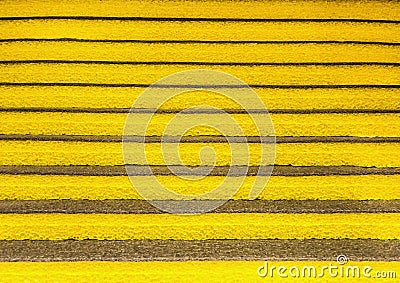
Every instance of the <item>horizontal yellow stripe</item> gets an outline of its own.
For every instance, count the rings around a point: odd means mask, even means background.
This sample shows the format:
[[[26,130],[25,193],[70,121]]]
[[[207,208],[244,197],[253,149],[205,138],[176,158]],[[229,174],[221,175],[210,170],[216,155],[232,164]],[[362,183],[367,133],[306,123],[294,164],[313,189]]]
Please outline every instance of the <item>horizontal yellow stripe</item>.
[[[121,143],[75,142],[48,142],[26,141],[0,141],[0,165],[120,165],[124,164],[122,156],[122,148]],[[291,144],[276,144],[276,164],[282,165],[305,166],[339,166],[343,165],[389,167],[400,167],[400,143],[382,143],[378,144],[372,143],[363,144],[357,143],[293,143]],[[190,144],[180,144],[180,154],[184,165],[201,165],[198,155],[202,147],[211,146],[217,154],[216,166],[229,165],[231,156],[228,144],[204,144],[200,143]],[[237,148],[233,148],[239,159],[235,165],[246,164],[248,156],[250,160],[249,165],[260,166],[260,144],[249,144],[250,158],[246,151],[247,147],[243,144],[236,144]],[[146,154],[149,165],[165,164],[160,151],[160,144],[146,144]],[[145,164],[138,157],[137,153],[142,152],[140,147],[133,145],[127,156],[130,161],[138,161],[133,164]],[[203,165],[214,165],[213,160],[207,155],[203,160]],[[169,158],[171,153],[171,144],[165,144],[167,149],[164,154]],[[264,145],[267,154],[272,154],[267,150],[271,145]]]
[[[361,176],[314,176],[294,177],[272,176],[263,192],[259,195],[259,199],[270,200],[290,199],[301,200],[377,200],[381,199],[388,200],[400,199],[400,191],[398,187],[400,180],[400,175],[365,175]],[[9,200],[13,199],[22,200],[67,199],[79,200],[84,199],[96,200],[113,199],[143,199],[132,186],[127,176],[73,176],[39,175],[0,175],[0,200]],[[174,176],[157,176],[158,181],[169,189],[181,194],[190,195],[199,194],[213,189],[226,178],[221,176],[209,176],[200,180],[190,181]],[[247,199],[254,182],[255,177],[249,176],[244,179],[243,185],[233,199]],[[135,183],[148,184],[148,189],[151,189],[148,176],[135,177]],[[237,177],[228,177],[235,180]]]
[[[18,87],[0,86],[0,107],[11,108],[29,107],[58,108],[130,108],[139,95],[143,92],[146,88],[124,88],[76,87],[57,87],[53,86],[41,87]],[[400,89],[316,89],[273,89],[253,88],[269,110],[282,109],[379,109],[400,109]],[[206,102],[210,105],[220,109],[240,109],[238,105],[227,99],[222,98],[215,93],[201,91],[193,92],[189,95],[180,95],[162,105],[161,109],[183,109],[197,105],[202,105]],[[236,94],[244,91],[240,89],[232,89],[229,93]]]
[[[376,136],[385,137],[393,137],[400,136],[400,114],[270,114],[276,136],[349,136],[372,137]],[[29,113],[1,112],[0,117],[0,134],[63,135],[103,135],[122,136],[128,114],[66,113]],[[240,136],[244,134],[248,136],[259,136],[259,131],[248,114],[198,114],[194,115],[156,114],[151,119],[146,132],[147,136],[181,135],[178,125],[188,126],[190,121],[194,121],[194,126],[200,122],[205,125],[214,125],[213,121],[219,121],[219,129],[224,131],[225,136]],[[139,125],[146,126],[151,114],[133,114],[136,133],[131,126],[131,132],[127,131],[126,134],[133,135],[143,135],[144,132],[139,132]],[[199,126],[185,133],[185,135],[221,135],[213,127]],[[230,126],[233,122],[228,118],[232,117],[242,130],[235,129]],[[266,119],[265,115],[254,114],[261,119]],[[163,133],[168,124],[168,133]],[[213,101],[210,101],[209,105],[213,105]],[[272,130],[268,133],[273,135]],[[175,116],[177,120],[172,120]]]
[[[326,85],[337,84],[341,85],[352,84],[400,84],[400,67],[372,66],[208,66],[180,65],[108,65],[86,64],[16,64],[8,65],[3,63],[0,67],[0,82],[35,82],[70,83],[129,84],[151,84],[168,75],[182,71],[196,69],[209,69],[226,72],[239,78],[248,84],[269,85]],[[190,84],[192,81],[181,81],[182,84]]]
[[[400,42],[400,33],[396,25],[377,23],[343,23],[333,22],[317,23],[309,22],[305,23],[299,22],[226,22],[180,22],[134,21],[66,20],[29,20],[25,21],[0,21],[0,38],[4,39],[21,38],[62,38],[124,40],[128,39],[137,40],[186,40],[237,41],[354,41],[381,42]]]
[[[348,44],[344,45],[320,44],[276,44],[272,45],[266,44],[175,44],[124,43],[70,42],[12,42],[10,43],[0,43],[1,52],[0,60],[83,60],[94,61],[98,60],[113,61],[158,62],[277,62],[381,62],[400,62],[399,48],[395,46],[357,45]]]
[[[46,2],[36,0],[31,2],[7,0],[3,4],[0,16],[47,16],[52,15],[67,16],[71,15],[76,16],[82,15],[89,16],[127,16],[158,17],[204,17],[211,18],[215,17],[240,18],[329,18],[399,19],[399,6],[397,2],[367,1],[340,2],[336,3],[323,1],[270,1],[266,2],[258,1],[176,1],[148,0],[142,1],[138,0],[132,1],[113,1],[101,2],[94,0],[82,2],[78,0],[68,1],[64,0],[52,5]]]
[[[304,267],[314,266],[320,275],[323,266],[336,265],[338,269],[333,270],[332,275],[341,270],[340,265],[332,261],[286,261],[282,262],[268,261],[268,267],[276,266],[272,277],[268,276],[263,278],[258,276],[257,271],[259,267],[265,265],[265,262],[257,261],[187,261],[183,262],[4,262],[0,263],[0,275],[3,282],[21,282],[25,281],[40,282],[130,282],[135,281],[158,282],[264,282],[288,282],[294,278],[280,278],[277,273],[277,268],[283,265],[286,269],[285,274],[289,275],[290,267],[298,267],[301,275]],[[393,271],[397,273],[397,279],[400,273],[400,262],[385,262],[371,261],[355,262],[349,261],[343,268],[343,274],[350,274],[350,277],[341,277],[339,272],[336,277],[331,277],[326,268],[323,277],[311,278],[307,277],[295,278],[296,282],[356,282],[374,280],[370,278],[351,278],[352,271],[346,267],[358,266],[362,277],[364,268],[368,267],[372,268],[368,274],[375,277],[383,271]],[[394,282],[392,278],[378,278],[379,282]]]
[[[248,213],[232,214],[219,213],[219,214],[183,215],[160,214],[152,215],[78,214],[74,215],[62,214],[36,214],[32,215],[20,214],[0,214],[0,240],[28,240],[95,239],[124,240],[131,239],[182,239],[186,240],[219,239],[256,239],[277,238],[281,239],[326,238],[349,238],[400,239],[400,233],[399,213],[381,214],[287,214]]]

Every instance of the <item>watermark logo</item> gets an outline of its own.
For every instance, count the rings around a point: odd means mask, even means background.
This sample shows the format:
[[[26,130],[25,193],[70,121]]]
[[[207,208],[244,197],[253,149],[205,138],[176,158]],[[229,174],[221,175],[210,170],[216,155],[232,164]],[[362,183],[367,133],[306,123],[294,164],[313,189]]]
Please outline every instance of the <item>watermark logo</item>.
[[[341,265],[343,265],[347,263],[348,262],[348,258],[344,255],[339,255],[336,260],[338,264],[339,263]]]
[[[166,212],[177,214],[196,214],[212,211],[233,197],[241,187],[252,165],[254,180],[248,198],[255,199],[264,189],[272,172],[275,156],[275,134],[272,121],[264,103],[252,88],[239,79],[229,74],[217,71],[200,69],[176,73],[161,79],[147,88],[134,102],[126,119],[123,135],[123,154],[126,171],[135,190],[154,206]],[[159,179],[160,174],[171,176],[193,183],[216,174],[225,178],[222,182],[217,182],[211,190],[197,194],[182,194],[175,191]],[[217,106],[226,100],[226,105],[234,105],[234,109],[229,111],[224,107],[216,107],[213,99],[195,100],[200,93],[212,93],[218,95],[220,100]],[[173,105],[174,99],[181,105],[185,105],[184,109],[171,109],[169,105]],[[213,146],[217,143],[223,144],[223,152],[217,152]],[[249,143],[249,134],[256,143],[257,147]],[[217,142],[207,142],[210,137],[217,138]],[[156,172],[158,168],[165,168],[167,172]],[[197,105],[186,103],[193,98]],[[200,162],[194,163],[190,161],[197,158]]]
[[[331,263],[327,265],[316,266],[311,264],[297,265],[284,265],[284,264],[277,266],[265,261],[264,264],[257,268],[257,275],[264,278],[271,278],[275,277],[282,278],[324,278],[328,277],[333,278],[373,278],[377,279],[384,278],[396,278],[397,274],[396,271],[391,271],[375,270],[369,265],[360,266],[356,264],[348,264],[348,258],[344,255],[339,255],[336,260],[337,264]]]

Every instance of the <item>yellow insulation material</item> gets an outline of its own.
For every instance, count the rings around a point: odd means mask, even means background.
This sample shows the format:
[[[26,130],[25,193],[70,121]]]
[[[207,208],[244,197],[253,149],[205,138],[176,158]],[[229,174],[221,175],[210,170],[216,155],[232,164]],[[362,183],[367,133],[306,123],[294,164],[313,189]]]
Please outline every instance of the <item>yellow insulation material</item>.
[[[266,263],[259,261],[186,261],[184,262],[51,262],[6,262],[0,263],[0,275],[3,282],[25,281],[30,282],[76,282],[80,283],[93,282],[130,282],[134,281],[149,282],[250,282],[287,282],[291,279],[297,282],[341,282],[358,282],[362,280],[369,281],[375,279],[369,278],[353,278],[351,270],[347,273],[347,266],[358,266],[361,276],[364,268],[371,268],[369,275],[375,277],[385,271],[384,275],[389,277],[387,271],[393,271],[400,274],[400,264],[396,262],[389,262],[371,261],[355,262],[351,261],[345,265],[343,274],[349,274],[343,277],[339,275],[333,277],[329,276],[328,270],[324,271],[325,277],[310,278],[306,276],[298,278],[282,278],[277,275],[277,269],[275,269],[272,277],[259,277],[256,270]],[[333,261],[268,261],[269,267],[273,266],[278,267],[283,265],[286,269],[285,275],[291,267],[297,267],[301,273],[304,267],[315,267],[319,275],[322,268],[329,265],[338,266],[337,272],[339,272],[340,265]],[[378,278],[379,282],[394,282],[395,278]]]
[[[119,65],[97,64],[71,64],[67,63],[59,64],[39,63],[35,64],[0,64],[0,81],[14,83],[84,83],[107,84],[151,84],[168,75],[186,70],[199,69],[197,65]],[[250,85],[375,85],[395,85],[400,83],[400,67],[376,66],[369,66],[296,66],[210,66],[204,65],[200,68],[225,72],[237,77]],[[191,83],[182,81],[182,85]]]
[[[394,43],[399,42],[400,32],[396,25],[388,23],[340,22],[323,21],[319,22],[292,22],[288,21],[244,22],[182,21],[127,21],[81,20],[77,19],[71,20],[40,20],[6,21],[0,22],[0,39],[30,38],[37,39],[55,39],[66,38],[92,40],[146,40],[150,41],[165,40],[234,41],[348,41]]]
[[[400,133],[400,114],[330,114],[270,114],[276,136],[345,136],[368,137],[397,137]],[[1,134],[36,135],[99,135],[122,136],[128,113],[115,114],[107,113],[54,113],[44,112],[40,113],[21,112],[0,112],[0,130]],[[212,125],[212,121],[219,121],[220,129],[224,129],[226,136],[242,136],[242,132],[248,136],[260,136],[259,130],[252,120],[252,115],[260,119],[266,119],[265,114],[232,114],[228,115],[224,114],[183,114],[179,115],[173,114],[136,114],[130,123],[134,123],[135,127],[128,128],[127,135],[141,135],[138,129],[136,133],[132,130],[147,126],[146,136],[181,135],[175,124],[188,125],[190,121],[201,121],[206,125]],[[222,134],[210,127],[204,126],[199,126],[184,133],[185,136],[216,135]],[[241,128],[241,132],[229,126],[232,122],[231,117]],[[164,131],[171,121],[167,135]],[[269,134],[273,135],[272,128]]]
[[[276,159],[275,164],[282,165],[305,166],[335,166],[348,165],[370,167],[400,167],[400,143],[289,143],[289,144],[276,144]],[[7,165],[123,165],[122,148],[121,143],[81,142],[50,142],[28,141],[0,141],[0,165]],[[228,144],[182,143],[179,151],[184,165],[201,165],[198,154],[203,146],[212,146],[218,157],[215,166],[221,166],[230,165],[231,152]],[[160,144],[146,144],[146,155],[151,165],[165,165],[160,149]],[[260,166],[260,144],[249,144],[250,156],[250,166]],[[236,153],[239,158],[237,164],[231,165],[245,165],[247,161],[247,144],[236,144]],[[144,164],[137,154],[139,147],[132,147],[128,155],[130,160],[139,162],[133,164]],[[165,154],[169,158],[171,153],[168,149],[175,145],[165,144],[166,148]],[[203,165],[214,165],[214,160],[205,158]],[[267,152],[271,145],[264,145]]]
[[[272,176],[259,198],[265,200],[279,200],[284,199],[307,200],[393,200],[400,199],[400,191],[397,186],[400,182],[400,175],[363,175],[361,176],[304,176],[298,177]],[[94,200],[115,199],[143,199],[132,186],[127,176],[68,176],[46,175],[0,175],[0,200],[9,200],[13,199],[22,200],[67,199],[77,200],[86,199]],[[220,176],[208,176],[196,181],[188,181],[176,176],[158,176],[157,179],[167,188],[178,193],[189,195],[202,193],[213,189],[227,177]],[[233,198],[234,200],[247,199],[255,177],[248,176],[239,190]],[[147,176],[136,176],[135,183],[149,184]]]
[[[397,46],[341,44],[340,45],[326,44],[248,44],[182,43],[178,44],[174,43],[120,43],[78,42],[8,42],[10,43],[0,43],[1,50],[0,61],[15,60],[31,60],[104,61],[158,62],[178,62],[249,63],[305,63],[332,63],[355,62],[373,62],[392,63],[400,61],[400,56]]]
[[[217,239],[229,246],[227,239],[246,240],[277,239],[276,244],[290,256],[290,246],[303,244],[295,239],[311,239],[304,250],[298,245],[299,253],[317,260],[269,262],[275,266],[307,268],[313,266],[320,269],[327,265],[370,267],[371,278],[336,277],[296,278],[297,282],[361,282],[365,281],[394,282],[400,274],[400,265],[394,252],[400,238],[400,215],[398,209],[400,174],[389,175],[397,169],[359,168],[364,167],[400,167],[400,106],[400,31],[399,26],[400,2],[363,0],[346,1],[172,0],[32,0],[3,0],[0,5],[0,165],[4,171],[0,176],[0,243],[2,247],[13,247],[0,256],[0,282],[290,282],[292,278],[271,277],[261,278],[256,272],[263,263],[247,249],[249,242],[241,241],[233,252],[225,251],[231,261],[219,257],[218,245],[200,242],[198,254],[211,252],[208,258],[191,258],[190,246],[193,240]],[[122,200],[143,200],[124,173],[124,163],[158,165],[179,164],[173,143],[152,143],[145,143],[146,161],[141,158],[143,148],[131,143],[124,159],[121,141],[128,110],[147,86],[168,75],[191,69],[206,69],[222,71],[235,76],[252,86],[271,114],[274,129],[267,134],[278,136],[275,164],[294,167],[279,167],[281,173],[273,175],[259,196],[261,200],[296,200],[300,202],[272,202],[276,213],[265,213],[268,202],[246,202],[256,177],[248,175],[225,211],[196,215],[180,215],[164,213],[139,213],[142,202],[129,202],[135,214],[118,214]],[[200,166],[268,165],[273,159],[275,145],[206,142],[222,133],[207,126],[191,128],[183,135],[192,137],[177,146],[183,165]],[[192,91],[165,102],[151,121],[146,136],[159,137],[175,115],[170,112],[204,104],[228,110],[243,110],[241,106],[215,93],[200,91]],[[148,249],[164,241],[187,240],[190,261],[178,261],[179,257],[148,255],[137,247],[138,258],[121,248],[115,262],[97,261],[80,262],[79,254],[91,261],[93,252],[105,254],[118,244],[138,244],[127,240],[145,240]],[[212,190],[227,178],[235,184],[239,177],[209,176],[191,182],[175,175],[156,177],[168,189],[184,195],[196,195]],[[258,131],[248,115],[235,111],[231,115],[245,132],[239,133],[228,126],[229,121],[220,114],[184,114],[185,124],[192,119],[204,123],[218,121],[228,136],[259,136]],[[350,262],[341,265],[316,252],[336,240],[339,248],[349,252]],[[69,241],[90,239],[87,250],[65,252],[61,246]],[[26,244],[36,246],[35,240],[48,240],[46,248],[36,251],[37,262],[10,262],[34,258]],[[387,251],[376,249],[361,255],[369,245],[359,248],[356,239],[379,243]],[[135,176],[135,185],[151,189],[150,176]],[[149,114],[140,113],[131,121],[144,127]],[[49,168],[34,166],[59,166],[82,165],[111,167]],[[36,209],[52,212],[51,205],[65,213],[32,213]],[[118,176],[73,175],[113,172]],[[89,202],[76,200],[109,200],[114,206],[107,207],[107,202]],[[261,161],[261,148],[268,154],[268,161]],[[314,214],[314,202],[305,200],[322,200]],[[166,135],[175,136],[181,134],[175,128]],[[240,94],[243,89],[231,88],[231,93]],[[320,166],[324,168],[295,168],[295,166]],[[122,240],[111,244],[95,240]],[[321,171],[338,175],[317,176]],[[298,176],[278,176],[295,172]],[[300,176],[304,171],[316,175]],[[97,245],[100,251],[89,250]],[[75,213],[87,209],[89,213]],[[232,162],[232,150],[236,156]]]
[[[0,240],[35,240],[90,239],[124,240],[131,239],[198,240],[207,239],[267,239],[271,238],[288,239],[323,238],[349,238],[400,239],[400,233],[399,213],[356,214],[352,213],[342,214],[288,214],[248,213],[232,214],[220,213],[218,214],[184,215],[162,214],[77,214],[73,215],[63,214],[0,214]]]
[[[146,88],[140,87],[132,88],[128,87],[110,88],[95,87],[39,86],[0,86],[0,107],[9,108],[130,108],[134,102]],[[288,109],[293,110],[301,110],[318,109],[322,110],[337,109],[368,109],[385,110],[400,109],[400,88],[355,88],[321,89],[275,89],[253,88],[266,106],[268,110]],[[204,104],[205,100],[210,105],[220,109],[241,109],[238,105],[214,92],[196,91],[190,91],[179,95],[170,101],[165,102],[159,109],[181,109]],[[230,94],[239,94],[244,90],[238,89],[231,89]],[[33,114],[20,114],[24,116]]]
[[[350,2],[342,1],[338,2],[316,1],[279,1],[275,0],[266,2],[262,1],[217,1],[213,0],[207,1],[194,0],[190,1],[178,0],[168,1],[158,0],[154,1],[148,0],[142,1],[138,0],[130,1],[125,0],[117,1],[109,1],[91,0],[83,2],[78,0],[66,0],[58,1],[56,6],[51,0],[39,1],[8,0],[3,2],[3,8],[0,13],[1,17],[14,16],[77,16],[81,15],[94,16],[109,16],[122,17],[126,16],[147,17],[183,17],[188,18],[192,17],[219,18],[276,18],[280,19],[289,18],[301,19],[314,18],[348,18],[371,19],[371,15],[377,19],[398,20],[399,4],[395,2],[371,1],[354,1]]]

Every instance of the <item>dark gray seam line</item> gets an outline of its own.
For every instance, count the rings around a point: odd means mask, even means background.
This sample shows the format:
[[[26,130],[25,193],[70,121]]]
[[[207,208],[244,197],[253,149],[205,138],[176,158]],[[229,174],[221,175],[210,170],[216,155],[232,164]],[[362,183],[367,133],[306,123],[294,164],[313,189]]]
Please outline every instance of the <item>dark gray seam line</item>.
[[[44,166],[22,165],[0,165],[0,174],[25,175],[58,175],[81,176],[128,176],[127,169],[130,176],[146,176],[150,175],[169,176],[176,176],[171,173],[168,167],[154,165],[150,166],[142,165],[127,165],[99,166],[81,165],[59,166]],[[400,167],[385,167],[381,168],[371,167],[343,166],[303,166],[275,165],[273,167],[272,176],[302,177],[303,176],[344,176],[367,175],[400,175]],[[210,176],[225,176],[228,174],[230,167],[214,167],[213,170],[207,170],[210,168],[206,168],[201,172],[210,171]],[[246,166],[247,172],[247,176],[254,176],[258,174],[260,168],[257,166]],[[178,172],[180,166],[173,166],[174,172]],[[270,166],[265,166],[264,171],[268,171]]]
[[[183,18],[181,17],[132,17],[98,16],[11,16],[9,17],[0,17],[0,21],[14,21],[37,20],[89,20],[112,21],[145,21],[168,22],[172,21],[179,22],[308,22],[327,23],[331,22],[356,23],[376,23],[395,24],[399,24],[400,20],[378,19],[370,19],[348,18],[307,18],[306,19],[302,18],[210,18],[198,17],[194,18],[188,17]]]
[[[259,85],[255,84],[245,85],[159,85],[149,84],[127,83],[119,84],[97,83],[92,83],[72,82],[68,83],[64,82],[0,82],[0,86],[13,86],[17,87],[24,86],[65,86],[72,87],[70,86],[83,87],[108,87],[112,88],[125,87],[137,87],[142,88],[146,87],[159,88],[164,88],[169,89],[173,88],[196,89],[200,88],[209,89],[219,88],[236,89],[241,89],[251,87],[257,88],[278,89],[365,89],[369,88],[376,89],[395,89],[400,88],[400,84],[369,84],[347,85]]]
[[[236,136],[227,137],[223,136],[185,136],[181,137],[177,136],[165,136],[161,137],[157,136],[148,136],[144,137],[140,136],[111,136],[77,135],[6,135],[0,134],[0,140],[19,141],[51,141],[74,142],[118,142],[157,143],[163,142],[166,143],[245,143],[400,143],[400,137],[367,137],[345,136],[301,136],[297,137],[289,136],[281,136],[277,137],[273,136],[268,137]]]
[[[396,62],[204,62],[192,61],[194,62],[186,61],[187,62],[179,61],[142,61],[138,62],[130,61],[117,61],[95,60],[1,60],[0,65],[29,64],[73,64],[96,65],[183,65],[206,66],[385,66],[396,67],[400,66],[400,63]]]
[[[285,261],[289,260],[312,261],[331,261],[336,264],[337,255],[345,255],[351,264],[358,261],[400,261],[400,240],[356,239],[289,239],[265,239],[247,240],[218,239],[214,240],[87,240],[58,240],[54,241],[44,240],[0,240],[0,262],[15,262],[19,261],[38,262],[83,261],[192,261],[253,260]]]
[[[373,45],[396,46],[400,45],[400,42],[367,41],[361,41],[345,40],[341,41],[337,40],[308,40],[290,41],[286,40],[280,41],[247,40],[166,40],[150,40],[128,39],[95,39],[73,38],[8,38],[6,39],[0,39],[0,43],[3,42],[71,42],[116,43],[135,43],[158,44],[197,44],[195,43],[204,44],[258,44],[262,45],[279,44],[295,45],[300,44],[319,44],[362,45]]]
[[[94,113],[127,114],[131,113],[140,114],[178,114],[178,113],[186,115],[197,114],[221,114],[221,110],[229,114],[306,114],[395,114],[400,113],[400,109],[271,109],[267,110],[263,109],[249,109],[245,110],[239,109],[223,109],[219,110],[207,109],[186,110],[182,109],[155,109],[137,108],[133,109],[125,108],[50,108],[38,107],[34,108],[30,107],[14,107],[12,108],[0,108],[0,112],[27,112],[50,113]]]
[[[400,200],[250,200],[229,200],[211,213],[270,213],[307,214],[311,213],[316,214],[359,213],[400,213]],[[0,201],[0,214],[31,214],[50,213],[73,214],[157,214],[164,213],[145,200],[117,200],[64,200],[4,200]],[[179,200],[164,200],[159,202],[167,203],[172,206],[180,207],[187,201]],[[209,204],[214,201],[221,202],[221,200],[199,200],[195,201],[190,201],[198,204],[205,203]]]

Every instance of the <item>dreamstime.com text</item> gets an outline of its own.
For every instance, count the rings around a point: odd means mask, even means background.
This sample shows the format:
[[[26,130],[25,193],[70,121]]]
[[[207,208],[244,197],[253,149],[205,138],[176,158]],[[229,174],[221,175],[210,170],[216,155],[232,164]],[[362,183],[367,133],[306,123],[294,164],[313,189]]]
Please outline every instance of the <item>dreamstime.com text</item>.
[[[271,278],[275,277],[284,278],[321,278],[325,277],[338,278],[370,278],[377,279],[381,278],[384,279],[391,278],[393,279],[397,277],[396,271],[391,271],[375,270],[369,266],[360,267],[354,264],[354,265],[347,264],[347,259],[343,254],[337,257],[337,264],[330,263],[327,265],[317,267],[312,265],[296,266],[297,265],[285,266],[281,265],[279,266],[273,265],[265,261],[263,265],[259,266],[256,273],[261,277]]]

